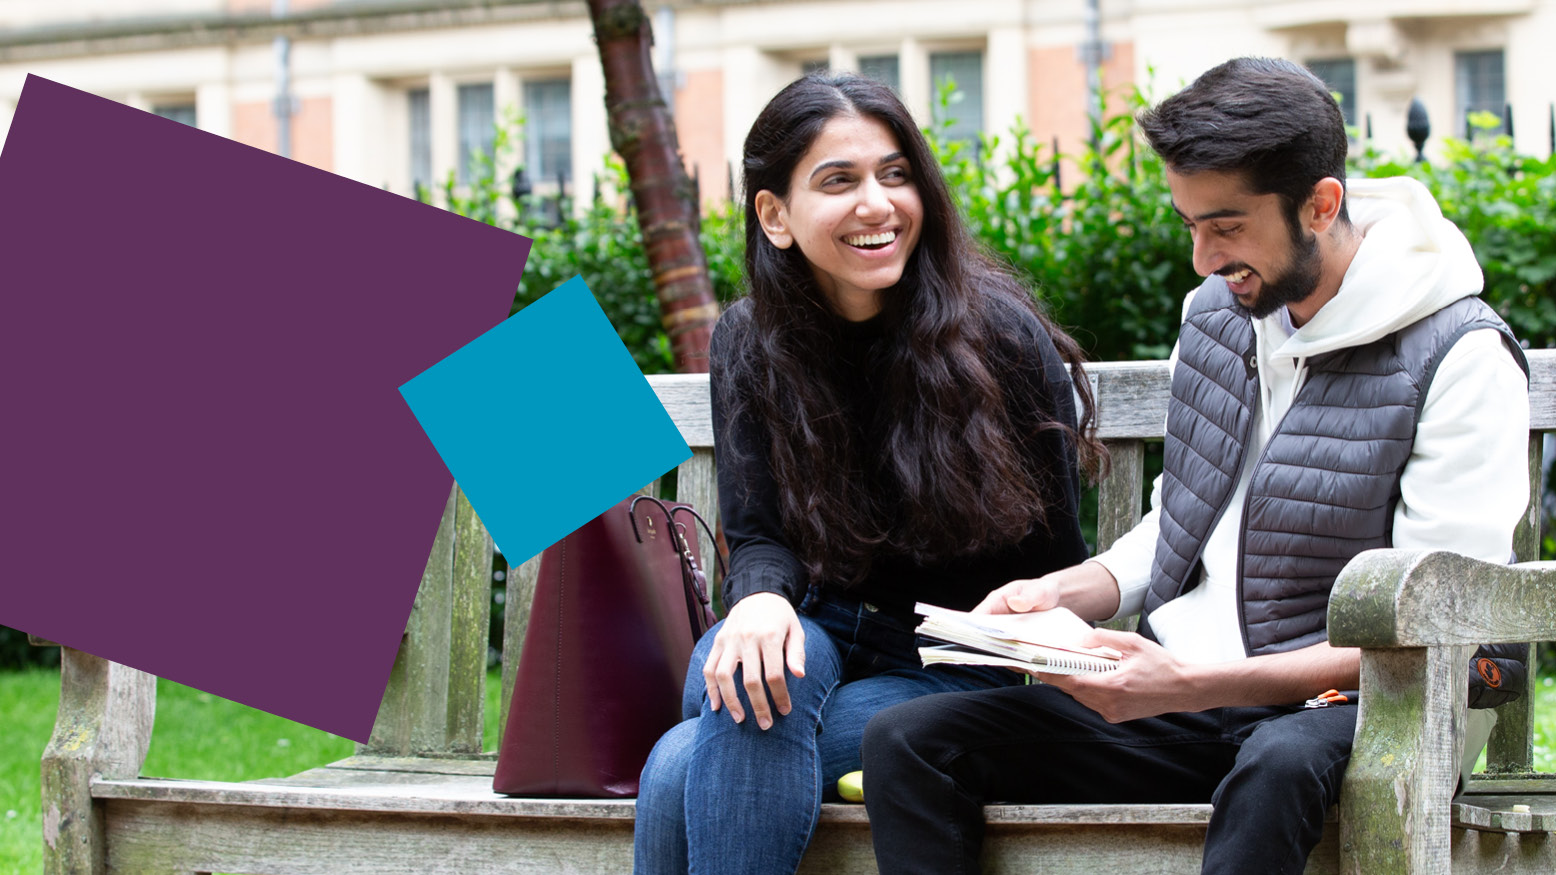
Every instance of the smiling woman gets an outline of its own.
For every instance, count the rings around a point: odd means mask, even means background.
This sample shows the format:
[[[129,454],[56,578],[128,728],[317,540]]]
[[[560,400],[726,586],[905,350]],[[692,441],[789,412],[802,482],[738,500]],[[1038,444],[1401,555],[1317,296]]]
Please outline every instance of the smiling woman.
[[[829,121],[795,170],[787,202],[768,189],[757,192],[754,202],[766,238],[779,250],[797,246],[810,264],[817,283],[828,302],[845,320],[862,321],[881,312],[881,291],[898,283],[918,240],[924,210],[907,161],[889,127],[873,118],[845,114]]]
[[[969,609],[997,586],[1078,562],[1088,555],[1076,520],[1080,472],[1096,463],[1101,448],[1091,434],[1092,400],[1075,342],[1045,320],[1024,288],[973,245],[922,133],[889,88],[860,77],[812,75],[785,87],[761,112],[744,144],[747,298],[730,306],[715,331],[710,359],[721,518],[731,554],[723,595],[729,616],[700,641],[690,663],[681,723],[660,741],[643,772],[636,824],[635,865],[639,873],[790,873],[798,867],[824,800],[843,774],[858,769],[862,727],[877,710],[919,695],[1011,684],[1020,678],[998,669],[920,666],[914,633],[916,600]]]

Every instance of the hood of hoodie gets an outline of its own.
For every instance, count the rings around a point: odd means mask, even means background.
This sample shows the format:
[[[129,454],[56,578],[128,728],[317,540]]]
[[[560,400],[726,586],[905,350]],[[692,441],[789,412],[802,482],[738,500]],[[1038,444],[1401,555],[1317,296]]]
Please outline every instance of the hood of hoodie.
[[[1302,358],[1370,342],[1412,324],[1461,298],[1480,294],[1484,277],[1468,241],[1455,225],[1443,217],[1435,200],[1421,183],[1407,176],[1384,179],[1356,179],[1347,183],[1347,207],[1352,224],[1364,237],[1335,295],[1312,319],[1278,345],[1272,355]],[[1281,312],[1268,319],[1285,319]]]

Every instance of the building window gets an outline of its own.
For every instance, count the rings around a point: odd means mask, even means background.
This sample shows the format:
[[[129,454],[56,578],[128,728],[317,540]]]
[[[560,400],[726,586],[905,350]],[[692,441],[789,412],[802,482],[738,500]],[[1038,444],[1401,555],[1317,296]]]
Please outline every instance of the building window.
[[[559,181],[570,181],[572,176],[571,153],[571,88],[569,79],[543,81],[524,82],[525,138],[525,164],[531,178],[538,185]]]
[[[977,143],[983,128],[983,55],[981,51],[932,53],[929,58],[931,78],[934,89],[933,119],[938,125],[950,119],[951,124],[943,129],[947,138]],[[955,87],[962,95],[961,101],[942,108],[939,98],[940,89],[947,80],[954,82]]]
[[[152,110],[153,114],[172,120],[191,127],[197,127],[196,118],[196,108],[194,104],[163,104],[153,106]]]
[[[1356,84],[1356,65],[1354,59],[1346,58],[1308,61],[1307,66],[1317,77],[1323,81],[1328,89],[1339,96],[1339,103],[1346,125],[1354,127],[1359,124]]]
[[[900,80],[899,59],[897,55],[864,56],[858,57],[861,75],[875,80],[887,85],[895,91],[900,92]]]
[[[410,166],[413,191],[425,186],[430,188],[433,184],[432,173],[430,94],[428,88],[418,88],[408,91]]]
[[[1458,118],[1468,136],[1474,131],[1468,123],[1468,115],[1473,112],[1489,112],[1501,119],[1506,108],[1504,54],[1503,50],[1489,50],[1455,53],[1456,86]],[[1500,125],[1493,132],[1502,133],[1504,125]]]
[[[457,169],[459,184],[466,184],[470,181],[471,159],[478,152],[491,156],[495,135],[494,89],[491,83],[458,85],[457,91],[458,160]]]

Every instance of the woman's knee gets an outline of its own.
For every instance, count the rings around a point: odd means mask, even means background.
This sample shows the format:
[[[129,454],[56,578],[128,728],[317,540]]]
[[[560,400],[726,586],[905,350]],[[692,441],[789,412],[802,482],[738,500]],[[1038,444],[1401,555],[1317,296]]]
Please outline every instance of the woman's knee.
[[[703,672],[703,667],[710,653],[716,636],[725,621],[719,620],[702,635],[695,645],[688,663],[687,672],[683,688],[682,713],[683,720],[694,718],[701,713],[702,703],[706,688]]]
[[[688,866],[685,809],[685,788],[692,759],[696,720],[681,722],[665,734],[654,747],[641,774],[634,826],[634,872],[643,875],[650,873],[686,873]]]
[[[696,720],[688,720],[678,724],[665,733],[654,746],[641,773],[638,807],[664,805],[679,810],[684,794],[686,776],[692,759],[696,730]]]
[[[821,625],[808,616],[801,614],[798,619],[805,634],[805,660],[806,678],[813,677],[830,686],[840,680],[842,661],[836,643]]]
[[[803,677],[784,670],[785,687],[796,708],[819,709],[841,678],[841,661],[836,646],[824,628],[806,616],[800,615],[799,619],[805,634],[804,643],[805,657]],[[683,717],[687,718],[702,715],[706,699],[706,679],[702,671],[713,645],[713,639],[721,625],[722,620],[705,634],[694,650],[683,694]],[[742,708],[749,711],[750,705],[743,684],[744,665],[738,667],[736,688]]]

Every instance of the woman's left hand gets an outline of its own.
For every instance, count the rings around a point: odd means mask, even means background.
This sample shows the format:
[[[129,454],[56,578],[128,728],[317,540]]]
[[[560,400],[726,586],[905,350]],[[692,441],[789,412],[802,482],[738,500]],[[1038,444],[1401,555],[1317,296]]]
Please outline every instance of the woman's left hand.
[[[758,726],[765,731],[773,725],[773,711],[785,716],[791,709],[785,674],[785,668],[796,677],[804,677],[804,632],[793,606],[782,595],[759,591],[741,599],[729,612],[716,636],[703,670],[711,710],[717,712],[725,705],[733,722],[742,723],[745,717],[734,679],[737,668],[741,668],[742,683]]]

